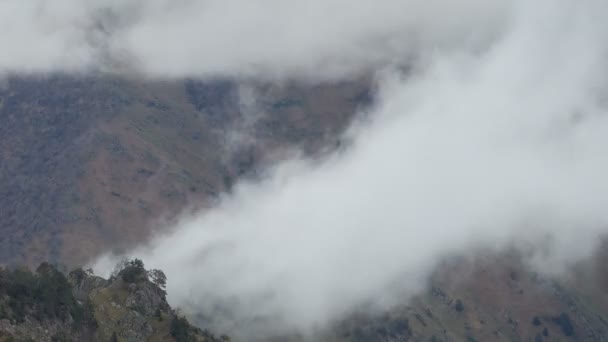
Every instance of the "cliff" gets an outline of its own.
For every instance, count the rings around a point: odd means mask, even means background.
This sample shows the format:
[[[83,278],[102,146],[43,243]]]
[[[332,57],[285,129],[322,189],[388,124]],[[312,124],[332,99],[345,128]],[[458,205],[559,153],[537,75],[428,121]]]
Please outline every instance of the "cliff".
[[[166,294],[163,288],[166,280],[161,270],[145,270],[141,261],[135,260],[123,264],[110,279],[101,278],[81,269],[73,270],[67,276],[48,263],[41,264],[35,272],[23,268],[7,270],[0,270],[0,341],[27,341],[56,342],[79,341],[112,341],[127,342],[150,341],[203,341],[207,342],[226,341],[227,337],[218,338],[207,332],[194,327],[176,310],[172,309],[166,300]]]

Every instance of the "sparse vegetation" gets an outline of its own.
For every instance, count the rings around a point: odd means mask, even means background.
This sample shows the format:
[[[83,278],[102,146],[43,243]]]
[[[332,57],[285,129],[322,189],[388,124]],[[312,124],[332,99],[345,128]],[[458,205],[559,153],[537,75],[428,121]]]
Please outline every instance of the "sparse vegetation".
[[[554,323],[559,326],[560,326],[562,333],[566,336],[574,336],[575,332],[569,316],[567,313],[561,313],[560,315],[552,318],[553,323]]]
[[[223,340],[210,333],[194,327],[177,311],[173,311],[166,302],[163,288],[166,283],[166,277],[161,270],[146,271],[143,261],[136,259],[122,262],[109,283],[98,277],[92,276],[92,272],[79,269],[71,271],[68,278],[51,264],[43,263],[33,272],[26,268],[18,268],[7,270],[0,268],[0,315],[23,329],[20,335],[9,334],[4,336],[0,330],[0,341],[4,342],[15,336],[17,341],[40,340],[40,333],[47,334],[47,324],[53,327],[59,326],[64,328],[53,332],[52,335],[44,335],[44,340],[59,342],[93,340],[117,342],[123,340],[128,340],[134,336],[145,336],[152,341],[165,341],[169,335],[178,342],[203,341],[213,342]],[[79,285],[78,291],[87,290],[88,295],[82,303],[75,299],[71,282]],[[139,302],[151,299],[157,307],[140,311],[146,305]],[[31,333],[30,324],[39,324],[40,328],[31,336],[23,336]],[[137,286],[125,286],[126,282]],[[26,320],[28,325],[22,325]]]
[[[171,336],[175,338],[176,342],[189,342],[193,340],[190,333],[192,329],[187,319],[177,314],[175,314],[173,319],[171,323],[170,330]]]
[[[464,305],[461,299],[457,299],[455,303],[454,308],[457,312],[461,312],[464,311]]]

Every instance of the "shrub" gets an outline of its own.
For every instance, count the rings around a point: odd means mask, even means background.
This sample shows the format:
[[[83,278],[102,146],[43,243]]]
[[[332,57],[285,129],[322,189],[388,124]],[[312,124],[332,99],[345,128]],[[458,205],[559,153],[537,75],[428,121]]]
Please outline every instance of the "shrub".
[[[82,309],[73,296],[72,288],[64,274],[48,263],[42,263],[33,274],[29,269],[21,268],[1,271],[1,279],[0,294],[5,294],[8,298],[8,306],[10,312],[2,308],[4,318],[14,319],[18,322],[23,322],[26,316],[30,316],[39,320],[58,318],[64,321],[72,316],[77,323]]]
[[[464,307],[463,302],[459,299],[457,299],[454,307],[457,312],[461,312],[464,311]]]
[[[555,324],[559,325],[564,335],[569,336],[573,336],[575,332],[574,333],[574,328],[572,324],[568,314],[566,313],[562,313],[558,316],[553,318],[552,320]]]
[[[37,281],[33,294],[34,301],[39,305],[39,310],[45,318],[56,318],[67,319],[69,315],[80,309],[73,296],[71,286],[64,274],[60,272],[54,267],[47,263],[42,263],[36,271]]]
[[[123,267],[118,273],[119,277],[120,275],[124,281],[128,283],[136,283],[142,281],[147,280],[147,273],[144,267],[143,261],[139,259],[135,259],[126,262]]]
[[[180,317],[179,315],[175,315],[171,323],[170,331],[171,335],[175,338],[176,342],[190,342],[191,340],[190,333],[191,327],[189,323],[185,317]]]

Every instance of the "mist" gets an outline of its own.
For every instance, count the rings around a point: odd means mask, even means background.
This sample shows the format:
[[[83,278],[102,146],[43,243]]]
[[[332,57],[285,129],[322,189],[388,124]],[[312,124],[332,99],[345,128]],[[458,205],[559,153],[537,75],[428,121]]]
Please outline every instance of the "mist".
[[[399,64],[427,50],[451,48],[455,45],[466,44],[480,48],[499,33],[509,16],[509,0],[464,0],[454,1],[432,0],[383,0],[375,2],[339,0],[203,0],[58,0],[51,2],[44,0],[3,0],[0,4],[0,45],[7,53],[0,55],[0,73],[40,73],[55,72],[84,73],[97,72],[153,78],[210,77],[248,77],[267,80],[302,79],[313,82],[345,78],[389,64]]]
[[[305,333],[321,328],[365,304],[385,309],[422,291],[434,269],[444,258],[481,249],[498,251],[515,246],[528,252],[530,264],[544,272],[558,272],[591,255],[608,227],[608,153],[608,123],[606,115],[608,25],[602,17],[608,8],[604,1],[543,0],[511,3],[489,2],[482,8],[503,21],[489,20],[482,25],[471,7],[483,3],[472,1],[451,2],[439,12],[436,2],[398,2],[421,5],[402,12],[396,2],[382,2],[357,9],[341,3],[346,14],[390,11],[385,23],[354,22],[357,37],[375,37],[377,26],[405,25],[418,45],[433,47],[421,58],[408,60],[408,72],[397,71],[389,59],[383,61],[384,69],[377,73],[378,93],[365,123],[355,122],[346,134],[353,144],[319,162],[296,157],[278,164],[262,181],[243,181],[213,209],[183,218],[171,231],[129,254],[143,258],[147,265],[167,272],[170,303],[215,319],[211,326],[230,331],[252,331],[268,334],[293,330]],[[323,58],[296,66],[283,64],[276,72],[309,67],[336,53],[347,60],[346,67],[360,70],[376,57],[370,51],[361,60],[348,49],[316,49],[331,42],[321,39],[299,48],[319,52]],[[463,26],[483,31],[483,44],[471,44],[457,32],[443,29]],[[107,256],[97,261],[97,270],[108,270],[115,258]],[[412,41],[398,35],[398,50]],[[283,57],[271,49],[267,61]],[[341,1],[333,0],[322,6],[339,5]],[[143,68],[156,69],[154,60]],[[309,20],[307,11],[298,20]],[[270,319],[272,324],[255,325]],[[184,71],[163,70],[170,74]]]

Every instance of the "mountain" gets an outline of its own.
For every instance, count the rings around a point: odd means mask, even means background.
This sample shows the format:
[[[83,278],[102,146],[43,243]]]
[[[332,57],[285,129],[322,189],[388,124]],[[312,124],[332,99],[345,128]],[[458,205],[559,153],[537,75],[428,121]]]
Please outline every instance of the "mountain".
[[[469,341],[605,341],[608,336],[608,287],[606,281],[608,273],[604,263],[591,262],[578,265],[575,270],[559,278],[543,275],[525,265],[525,257],[516,253],[507,253],[497,256],[486,255],[478,260],[453,259],[437,269],[426,290],[405,305],[398,305],[391,310],[374,314],[363,311],[340,324],[330,333],[319,338],[334,341]],[[607,249],[603,249],[604,257]]]
[[[0,88],[0,192],[0,264],[27,264],[33,267],[46,260],[72,268],[80,266],[103,252],[124,250],[146,240],[152,232],[167,226],[166,222],[190,207],[209,207],[241,177],[255,177],[267,160],[292,148],[315,154],[338,143],[338,134],[344,130],[359,107],[366,104],[370,97],[369,79],[333,84],[243,84],[228,80],[202,82],[194,80],[168,81],[149,81],[101,76],[69,76],[59,74],[43,77],[29,76],[11,77]],[[255,103],[248,103],[251,96],[255,93]]]
[[[406,304],[397,305],[389,311],[363,310],[312,336],[281,336],[271,341],[387,341],[560,341],[604,341],[608,333],[608,298],[606,282],[608,270],[598,263],[597,268],[580,267],[571,278],[558,281],[529,270],[523,265],[521,255],[507,254],[474,261],[459,259],[448,262],[438,269],[427,291]],[[26,268],[0,269],[0,341],[191,341],[224,342],[231,340],[227,335],[219,336],[192,326],[180,312],[171,308],[167,302],[164,288],[167,281],[162,271],[145,269],[142,261],[137,259],[121,263],[109,279],[99,277],[86,270],[77,269],[66,275],[50,264],[44,262],[33,272]],[[462,273],[470,274],[469,280],[462,280]],[[593,281],[599,275],[604,283]],[[258,340],[253,338],[242,337],[238,340]]]
[[[77,269],[65,275],[48,263],[42,263],[33,274],[29,269],[20,268],[6,270],[0,269],[0,341],[39,341],[43,342],[94,341],[117,341],[134,342],[139,341],[216,342],[229,341],[228,337],[215,337],[210,333],[191,326],[187,319],[169,306],[163,286],[166,280],[161,270],[146,270],[140,260],[133,260],[124,263],[110,279],[103,279],[81,269]]]
[[[165,341],[172,341],[182,333],[198,341],[219,341],[223,339],[194,327],[167,303],[163,288],[144,275],[150,274],[137,265],[135,279],[122,277],[135,265],[123,265],[123,273],[106,280],[79,269],[66,275],[60,272],[81,266],[105,251],[121,252],[149,239],[153,233],[164,230],[181,212],[209,208],[240,179],[263,177],[265,167],[295,149],[315,158],[342,145],[340,135],[372,99],[372,87],[369,78],[326,84],[240,82],[222,79],[211,81],[185,80],[155,81],[103,76],[70,76],[59,74],[42,77],[28,76],[11,77],[0,88],[0,255],[0,264],[35,266],[48,259],[34,273],[20,268],[0,272],[0,341],[112,341]],[[604,341],[608,335],[608,255],[604,246],[593,259],[577,265],[566,276],[554,277],[531,270],[522,254],[487,255],[475,260],[455,258],[438,269],[423,293],[388,310],[362,310],[312,337],[316,341]],[[300,341],[311,337],[289,336],[277,340]],[[191,321],[202,328],[207,324],[191,315]]]

